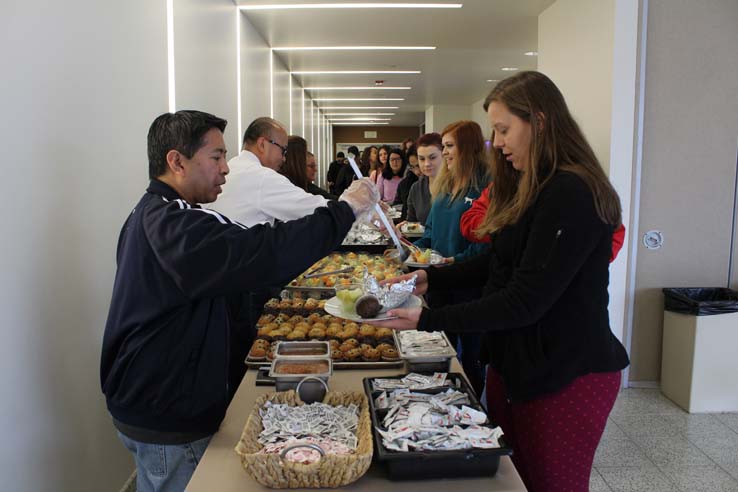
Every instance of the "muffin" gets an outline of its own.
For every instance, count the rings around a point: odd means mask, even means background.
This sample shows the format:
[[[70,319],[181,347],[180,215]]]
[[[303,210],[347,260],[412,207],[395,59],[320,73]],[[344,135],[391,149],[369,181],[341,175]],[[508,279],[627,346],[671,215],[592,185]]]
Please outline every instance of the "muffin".
[[[362,359],[367,362],[376,362],[380,360],[381,356],[380,352],[374,348],[369,348],[361,351],[362,355]]]
[[[391,329],[387,328],[377,328],[376,333],[375,331],[375,336],[379,342],[393,341],[393,333]]]
[[[359,328],[359,334],[363,337],[374,337],[376,330],[377,329],[373,326],[368,324],[362,324]]]
[[[321,328],[317,328],[314,326],[308,333],[308,337],[311,339],[316,339],[320,340],[324,339],[326,335],[326,331],[325,330]]]
[[[358,348],[354,348],[354,349],[349,350],[344,353],[344,358],[346,361],[350,361],[352,362],[361,360],[362,356],[362,352]]]
[[[381,351],[381,359],[385,361],[390,362],[398,361],[400,358],[398,353],[396,349],[392,348],[385,348],[385,349]]]
[[[248,357],[253,360],[257,360],[258,361],[266,359],[267,349],[263,347],[252,347],[248,354]]]

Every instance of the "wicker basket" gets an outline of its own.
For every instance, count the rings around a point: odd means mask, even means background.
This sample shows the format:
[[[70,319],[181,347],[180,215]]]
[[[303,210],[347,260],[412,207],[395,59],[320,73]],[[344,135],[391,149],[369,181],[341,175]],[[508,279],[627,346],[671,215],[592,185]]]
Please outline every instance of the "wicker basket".
[[[355,455],[325,455],[319,461],[307,465],[284,460],[277,454],[257,454],[262,447],[258,442],[259,435],[263,428],[259,410],[267,401],[295,406],[304,405],[295,391],[288,391],[268,394],[258,398],[245,426],[240,440],[235,449],[236,453],[240,456],[243,467],[252,478],[265,487],[282,489],[289,488],[334,488],[344,486],[355,481],[365,474],[371,463],[373,451],[372,431],[367,398],[362,392],[328,392],[322,403],[334,406],[356,404],[359,408],[359,418],[357,430],[357,447]]]

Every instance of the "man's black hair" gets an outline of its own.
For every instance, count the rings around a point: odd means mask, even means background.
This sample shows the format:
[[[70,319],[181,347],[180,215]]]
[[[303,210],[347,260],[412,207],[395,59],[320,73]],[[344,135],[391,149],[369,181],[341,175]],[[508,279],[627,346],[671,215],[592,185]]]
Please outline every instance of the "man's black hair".
[[[226,120],[204,112],[192,110],[182,110],[175,113],[165,113],[156,118],[150,127],[147,138],[149,167],[149,178],[154,179],[165,174],[167,167],[166,154],[172,150],[176,150],[189,159],[205,144],[204,137],[207,132],[214,128],[224,132],[227,124]]]

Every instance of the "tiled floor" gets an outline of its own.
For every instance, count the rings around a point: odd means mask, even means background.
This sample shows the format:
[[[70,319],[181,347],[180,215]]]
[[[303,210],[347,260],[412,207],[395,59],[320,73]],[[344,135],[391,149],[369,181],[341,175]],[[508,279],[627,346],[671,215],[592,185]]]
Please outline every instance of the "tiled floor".
[[[714,414],[688,414],[667,399],[656,389],[626,389],[621,392],[613,409],[595,458],[590,483],[590,491],[595,492],[650,492],[673,491],[696,492],[738,492],[738,413]]]

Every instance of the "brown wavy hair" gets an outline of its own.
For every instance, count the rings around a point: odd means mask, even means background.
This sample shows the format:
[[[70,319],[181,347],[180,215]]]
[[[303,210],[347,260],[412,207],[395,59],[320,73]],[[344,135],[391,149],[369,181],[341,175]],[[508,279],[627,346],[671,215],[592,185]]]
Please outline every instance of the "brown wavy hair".
[[[307,141],[301,137],[292,135],[288,137],[287,152],[286,158],[284,163],[280,168],[279,173],[285,176],[296,186],[306,191],[309,181],[307,177]]]
[[[596,212],[601,220],[616,227],[621,223],[621,207],[619,198],[592,149],[570,112],[560,91],[548,77],[536,71],[525,71],[499,82],[486,98],[483,106],[486,112],[493,101],[504,104],[511,113],[530,124],[531,132],[529,167],[525,172],[517,171],[507,162],[501,150],[493,148],[491,152],[492,176],[494,184],[494,193],[485,217],[475,233],[481,237],[518,222],[527,209],[534,203],[545,184],[559,171],[570,172],[580,177],[592,192]],[[490,141],[494,142],[494,128]]]
[[[431,192],[434,197],[449,194],[452,201],[466,194],[469,189],[484,189],[489,181],[489,166],[481,127],[476,122],[468,120],[461,120],[447,126],[442,130],[441,135],[453,134],[458,154],[458,162],[454,167],[454,171],[449,171],[445,163],[441,168],[438,175],[433,183]]]

